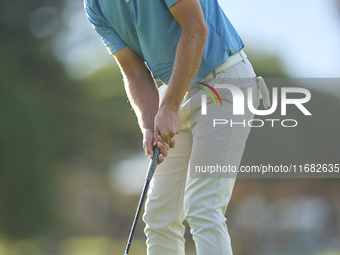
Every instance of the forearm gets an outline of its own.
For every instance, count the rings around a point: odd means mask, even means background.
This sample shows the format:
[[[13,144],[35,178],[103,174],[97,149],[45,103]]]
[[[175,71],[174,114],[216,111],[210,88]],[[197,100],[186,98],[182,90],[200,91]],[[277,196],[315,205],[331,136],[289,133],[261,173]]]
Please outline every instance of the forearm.
[[[142,131],[146,129],[154,129],[154,118],[157,113],[159,105],[159,96],[157,88],[155,82],[150,73],[149,70],[145,70],[145,71],[133,74],[124,75],[124,86],[130,102],[135,112],[138,119],[139,125]]]
[[[163,101],[162,102],[161,107],[165,108],[169,108],[173,110],[178,111],[181,103],[191,84],[196,75],[201,62],[204,51],[206,40],[208,33],[208,29],[204,26],[198,29],[188,30],[183,30],[177,47],[173,70],[168,86],[168,89]]]

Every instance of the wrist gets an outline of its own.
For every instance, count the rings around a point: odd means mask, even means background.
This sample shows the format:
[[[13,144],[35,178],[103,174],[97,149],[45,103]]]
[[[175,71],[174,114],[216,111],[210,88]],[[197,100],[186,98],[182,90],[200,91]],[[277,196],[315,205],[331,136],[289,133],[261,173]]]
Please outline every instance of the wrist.
[[[159,112],[173,112],[178,113],[180,106],[174,105],[176,104],[171,104],[164,102],[162,102],[161,106],[160,104]]]
[[[155,112],[154,112],[147,114],[140,114],[138,120],[140,128],[142,132],[143,133],[148,130],[153,130],[154,128],[154,119],[157,113],[158,108],[157,110],[156,108]]]
[[[181,104],[182,100],[180,97],[179,93],[174,93],[174,91],[173,87],[169,87],[166,94],[159,107],[159,112],[178,112]]]
[[[154,127],[154,120],[150,120],[148,121],[140,121],[140,124],[139,124],[141,132],[144,134],[149,131],[152,131],[153,133]]]
[[[153,133],[154,127],[152,126],[145,126],[147,127],[142,126],[141,129],[141,131],[144,135],[147,131],[148,132],[152,131]]]

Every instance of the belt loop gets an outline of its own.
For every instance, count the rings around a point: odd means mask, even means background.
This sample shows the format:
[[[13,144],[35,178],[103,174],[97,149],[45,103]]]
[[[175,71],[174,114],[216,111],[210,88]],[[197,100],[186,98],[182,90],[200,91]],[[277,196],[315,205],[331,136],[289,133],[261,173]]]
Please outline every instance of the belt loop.
[[[247,56],[243,50],[239,51],[239,52],[243,60],[246,60],[247,58]]]

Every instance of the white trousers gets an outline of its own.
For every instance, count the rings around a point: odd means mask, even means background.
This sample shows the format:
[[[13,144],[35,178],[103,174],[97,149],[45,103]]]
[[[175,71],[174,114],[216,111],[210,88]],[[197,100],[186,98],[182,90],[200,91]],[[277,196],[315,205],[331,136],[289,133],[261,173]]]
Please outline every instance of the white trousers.
[[[245,108],[245,115],[233,115],[232,106],[232,98],[231,93],[222,89],[217,90],[223,102],[223,106],[216,107],[212,99],[207,102],[207,115],[201,115],[201,96],[204,91],[198,90],[194,93],[190,93],[185,97],[180,110],[182,122],[182,129],[175,137],[176,143],[175,148],[169,150],[164,162],[157,167],[150,185],[143,218],[146,224],[145,231],[147,238],[147,255],[185,255],[185,241],[183,236],[185,231],[183,221],[187,220],[195,244],[197,255],[232,255],[231,243],[227,228],[225,215],[235,182],[235,178],[193,178],[188,171],[190,165],[233,165],[238,167],[241,159],[247,138],[250,131],[250,127],[223,125],[212,127],[212,119],[216,116],[231,120],[238,121],[252,119],[254,115]],[[260,97],[254,71],[248,60],[244,58],[241,62],[217,73],[215,78],[202,80],[212,86],[216,84],[233,84],[243,90],[247,101],[247,89],[250,85],[257,91],[253,91],[253,95]]]

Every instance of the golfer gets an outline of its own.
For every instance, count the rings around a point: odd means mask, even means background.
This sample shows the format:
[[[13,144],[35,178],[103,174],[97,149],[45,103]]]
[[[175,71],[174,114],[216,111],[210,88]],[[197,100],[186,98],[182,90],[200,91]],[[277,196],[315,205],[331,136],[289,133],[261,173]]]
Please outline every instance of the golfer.
[[[192,175],[189,170],[197,166],[228,165],[239,166],[250,127],[242,124],[232,126],[229,124],[213,127],[212,120],[215,116],[243,124],[254,116],[247,109],[242,116],[233,115],[233,97],[228,89],[216,89],[223,103],[217,107],[211,98],[207,100],[207,115],[201,114],[201,98],[205,92],[197,87],[204,88],[198,81],[213,87],[217,84],[231,84],[243,90],[246,101],[248,86],[253,88],[254,107],[257,107],[260,94],[257,84],[259,80],[256,76],[243,50],[244,44],[216,0],[84,0],[85,9],[89,20],[102,39],[110,54],[114,56],[122,72],[127,95],[136,113],[143,136],[143,146],[148,157],[153,158],[153,145],[160,147],[159,164],[151,183],[143,217],[147,239],[147,255],[185,255],[184,220],[188,222],[198,255],[232,255],[231,243],[226,224],[225,213],[232,194],[235,178],[207,178],[196,173]],[[158,90],[154,79],[162,81],[164,85]]]

